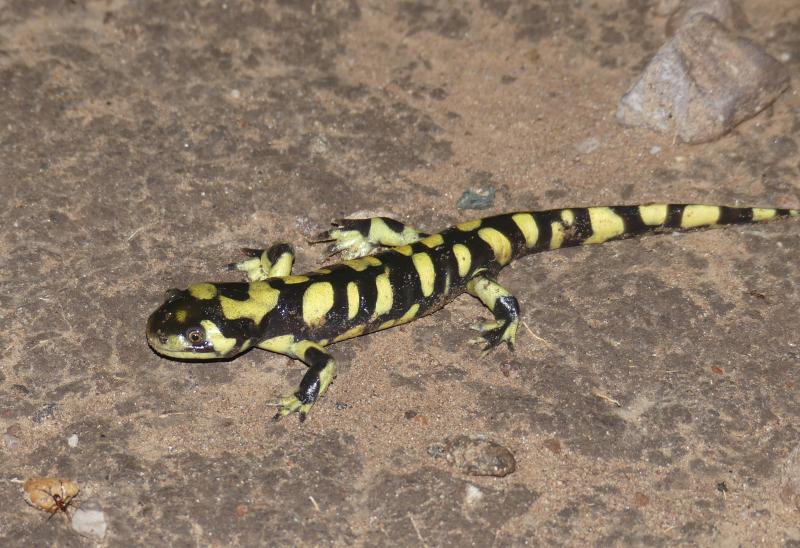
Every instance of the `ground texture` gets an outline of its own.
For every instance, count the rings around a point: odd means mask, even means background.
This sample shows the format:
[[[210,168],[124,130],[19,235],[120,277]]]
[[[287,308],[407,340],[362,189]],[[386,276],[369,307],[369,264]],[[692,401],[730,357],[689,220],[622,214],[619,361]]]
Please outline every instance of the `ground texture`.
[[[307,421],[270,422],[276,398],[300,381],[303,365],[257,350],[228,363],[186,364],[159,358],[145,344],[144,322],[168,288],[206,279],[237,279],[220,267],[238,256],[238,248],[288,240],[297,246],[299,272],[327,261],[323,249],[306,241],[333,219],[359,212],[385,213],[429,231],[475,216],[514,209],[665,201],[800,206],[800,96],[791,88],[772,106],[717,143],[686,147],[669,136],[622,128],[613,120],[617,102],[664,39],[664,21],[646,1],[483,0],[454,7],[452,2],[259,2],[0,0],[0,342],[0,544],[85,546],[94,542],[24,503],[15,479],[52,474],[79,481],[82,501],[99,503],[109,524],[103,544],[212,544],[492,546],[535,544],[738,544],[800,545],[800,510],[782,502],[779,487],[783,462],[800,441],[800,223],[793,222],[619,242],[528,257],[506,269],[500,280],[519,297],[525,322],[514,354],[503,348],[483,358],[468,327],[486,312],[468,295],[419,322],[333,346],[341,365],[338,379]],[[794,0],[744,1],[748,32],[800,77],[800,13]],[[462,434],[485,435],[514,452],[518,471],[504,478],[468,477],[428,454],[428,447]],[[494,206],[481,212],[456,208],[464,190],[496,188]]]

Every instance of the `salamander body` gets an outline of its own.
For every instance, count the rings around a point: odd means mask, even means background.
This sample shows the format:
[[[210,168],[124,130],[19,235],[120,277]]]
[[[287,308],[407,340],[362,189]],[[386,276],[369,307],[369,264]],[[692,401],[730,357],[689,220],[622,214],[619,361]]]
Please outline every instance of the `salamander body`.
[[[309,366],[298,388],[282,398],[276,418],[298,412],[302,420],[336,376],[336,362],[324,347],[333,343],[405,323],[439,309],[464,291],[478,298],[492,312],[494,319],[477,326],[489,349],[503,343],[513,346],[521,316],[517,299],[495,280],[500,270],[514,260],[532,253],[576,245],[595,244],[636,235],[767,221],[781,217],[799,217],[799,210],[764,208],[740,208],[706,205],[651,204],[647,205],[577,208],[503,214],[465,222],[435,234],[427,234],[385,217],[339,220],[336,227],[320,235],[321,240],[333,242],[328,249],[343,256],[342,262],[299,275],[291,274],[294,257],[292,246],[281,243],[264,250],[245,249],[248,259],[228,266],[246,273],[247,283],[197,283],[184,290],[168,290],[165,302],[149,317],[146,330],[149,344],[157,353],[173,358],[195,360],[231,358],[254,346],[297,358]],[[370,255],[377,246],[388,248]]]

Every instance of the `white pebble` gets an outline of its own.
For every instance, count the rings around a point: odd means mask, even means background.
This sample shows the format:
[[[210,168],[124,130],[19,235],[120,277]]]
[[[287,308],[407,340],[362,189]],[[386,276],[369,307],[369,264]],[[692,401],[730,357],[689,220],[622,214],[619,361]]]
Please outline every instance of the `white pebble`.
[[[660,146],[657,145],[650,148],[650,154],[655,156],[661,153],[662,150]]]
[[[107,526],[105,515],[99,504],[93,501],[88,501],[75,511],[72,517],[71,524],[73,530],[80,534],[94,538],[101,541],[106,534]]]
[[[241,97],[241,93],[238,89],[234,89],[230,91],[230,97],[234,99],[238,99]]]
[[[473,505],[479,503],[483,498],[484,494],[480,488],[472,484],[468,484],[466,488],[465,502],[469,505]]]
[[[74,448],[77,447],[79,438],[77,434],[73,434],[67,438],[67,443],[70,448]]]

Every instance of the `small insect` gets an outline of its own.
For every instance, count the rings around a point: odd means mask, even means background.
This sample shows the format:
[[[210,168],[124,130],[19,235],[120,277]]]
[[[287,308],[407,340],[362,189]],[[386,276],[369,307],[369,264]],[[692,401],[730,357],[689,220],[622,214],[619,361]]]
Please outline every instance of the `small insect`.
[[[78,483],[72,480],[52,477],[34,477],[27,480],[23,486],[23,492],[26,502],[34,507],[54,515],[60,511],[67,515],[70,506],[80,490]]]

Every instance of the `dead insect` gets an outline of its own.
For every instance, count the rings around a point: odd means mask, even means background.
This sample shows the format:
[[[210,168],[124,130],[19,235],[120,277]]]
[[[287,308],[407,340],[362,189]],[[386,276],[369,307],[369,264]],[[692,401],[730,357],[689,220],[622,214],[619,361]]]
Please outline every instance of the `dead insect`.
[[[34,507],[54,515],[60,511],[68,515],[68,509],[80,490],[78,483],[72,480],[50,477],[34,477],[27,480],[23,486],[23,492],[26,502]]]

